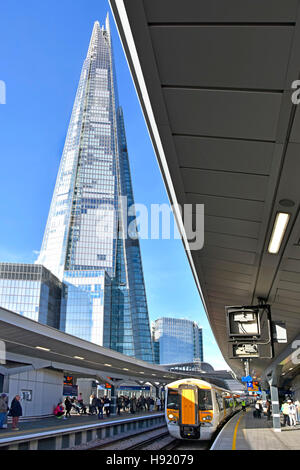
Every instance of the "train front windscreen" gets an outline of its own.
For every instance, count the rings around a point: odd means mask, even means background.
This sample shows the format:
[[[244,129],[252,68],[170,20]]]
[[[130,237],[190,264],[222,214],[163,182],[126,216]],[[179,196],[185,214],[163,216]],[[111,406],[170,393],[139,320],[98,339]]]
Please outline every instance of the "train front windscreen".
[[[175,410],[179,410],[179,406],[180,400],[179,395],[177,390],[173,389],[168,389],[167,404],[167,408]]]
[[[201,411],[212,410],[212,397],[211,390],[199,389],[198,390],[198,409]],[[177,389],[168,389],[167,404],[167,408],[175,410],[179,410],[180,401],[180,397]]]
[[[211,390],[199,389],[198,390],[198,406],[199,410],[204,411],[208,410],[212,410],[212,397]]]

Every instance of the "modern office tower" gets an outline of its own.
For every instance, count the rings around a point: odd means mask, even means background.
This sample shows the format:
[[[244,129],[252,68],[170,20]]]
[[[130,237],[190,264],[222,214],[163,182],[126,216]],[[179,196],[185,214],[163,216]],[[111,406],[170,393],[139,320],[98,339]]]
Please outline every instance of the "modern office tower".
[[[153,322],[152,331],[154,345],[154,349],[159,356],[159,364],[165,364],[188,363],[200,361],[203,362],[203,347],[202,328],[198,326],[196,322],[185,319],[163,317]]]
[[[127,217],[127,208],[133,204],[133,197],[122,109],[119,106],[108,15],[104,27],[95,22],[87,55],[82,70],[48,218],[41,250],[37,262],[45,266],[64,282],[63,306],[61,316],[61,330],[137,358],[152,362],[153,356],[148,313],[139,242],[138,238],[127,237],[129,224],[133,227],[132,233],[136,234],[133,215]]]
[[[40,265],[5,263],[0,263],[0,306],[9,310],[13,311],[31,319],[55,328],[59,328],[60,318],[60,309],[62,290],[62,283],[47,269]]]
[[[153,351],[154,359],[154,363],[159,364],[160,364],[160,356],[159,341],[155,341],[154,337],[152,342],[153,346]]]

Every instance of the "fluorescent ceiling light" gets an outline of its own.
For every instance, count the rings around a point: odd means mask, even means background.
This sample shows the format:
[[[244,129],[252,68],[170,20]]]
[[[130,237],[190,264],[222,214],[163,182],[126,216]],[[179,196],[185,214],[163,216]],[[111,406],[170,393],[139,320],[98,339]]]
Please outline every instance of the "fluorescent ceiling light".
[[[75,359],[84,360],[84,358],[79,356],[74,356]]]
[[[40,350],[49,352],[50,350],[50,349],[38,346],[35,346],[37,347],[35,348]]]
[[[277,254],[279,251],[285,232],[290,218],[290,214],[281,212],[278,212],[276,216],[270,241],[268,248],[268,252],[272,254]]]
[[[123,370],[128,371],[130,370],[127,368],[123,368]]]
[[[111,367],[113,366],[110,364],[104,364],[104,366]]]

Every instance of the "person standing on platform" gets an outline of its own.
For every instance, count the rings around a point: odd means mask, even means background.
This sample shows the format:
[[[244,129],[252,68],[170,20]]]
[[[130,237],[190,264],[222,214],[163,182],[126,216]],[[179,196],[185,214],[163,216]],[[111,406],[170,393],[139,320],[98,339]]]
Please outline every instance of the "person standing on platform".
[[[12,400],[9,412],[9,416],[13,417],[12,418],[12,430],[19,430],[18,426],[19,424],[19,419],[22,415],[22,407],[20,403],[20,399],[21,399],[20,395],[16,395],[14,399]]]
[[[125,396],[124,403],[124,411],[129,411],[130,409],[130,400],[128,396]]]
[[[289,414],[290,426],[296,426],[296,407],[292,400],[288,400],[289,408]]]
[[[256,415],[259,419],[261,418],[262,406],[259,400],[258,399],[255,405]]]
[[[94,395],[92,395],[94,394],[90,395],[89,402],[89,414],[93,414],[94,412],[93,405]]]
[[[286,426],[287,426],[288,423],[290,426],[289,411],[289,404],[286,402],[285,402],[282,404],[281,411],[283,414],[284,421],[283,425]]]
[[[81,409],[82,407],[83,409],[83,398],[81,393],[79,393],[77,398],[77,402]]]
[[[271,405],[270,400],[268,400],[266,401],[267,415],[267,420],[269,421],[271,417]]]
[[[161,401],[159,397],[157,397],[156,402],[157,411],[160,411],[161,407]]]
[[[145,404],[147,408],[148,413],[150,410],[150,396],[148,396],[145,401]]]
[[[137,409],[136,397],[134,395],[130,400],[130,411],[132,414],[136,414],[135,413]]]
[[[119,415],[121,414],[121,410],[123,406],[123,401],[121,396],[118,396],[117,399],[117,414]]]
[[[150,408],[150,412],[152,412],[154,408],[154,400],[152,396],[149,401]]]
[[[98,410],[98,419],[103,419],[103,410],[104,402],[102,398],[100,396],[98,399],[97,397],[97,401],[96,405]]]
[[[145,398],[142,394],[141,396],[141,409],[142,413],[144,411],[146,411],[146,405]]]
[[[97,409],[96,405],[97,403],[97,399],[96,395],[91,395],[90,399],[90,403],[89,410],[90,414],[97,414]]]
[[[67,417],[71,417],[70,413],[72,408],[72,403],[69,397],[70,396],[67,396],[64,402],[66,413],[65,411],[65,416]]]
[[[108,397],[106,396],[104,400],[104,408],[106,413],[106,417],[109,418],[110,414],[110,403],[111,403]]]
[[[0,397],[0,429],[3,429],[5,424],[7,415],[8,407],[8,398],[6,394],[4,393],[2,393]]]

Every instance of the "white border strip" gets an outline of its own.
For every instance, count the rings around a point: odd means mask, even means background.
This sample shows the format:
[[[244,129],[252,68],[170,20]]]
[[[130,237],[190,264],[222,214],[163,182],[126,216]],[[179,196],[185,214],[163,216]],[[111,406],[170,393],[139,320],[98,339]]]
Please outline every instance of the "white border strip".
[[[213,447],[215,447],[221,437],[223,437],[222,433],[226,430],[227,427],[236,416],[239,416],[240,413],[242,413],[242,411],[237,412],[239,413],[233,414],[235,415],[231,417],[222,428],[219,433],[213,444],[209,450],[217,450]],[[232,449],[227,449],[230,450]]]

